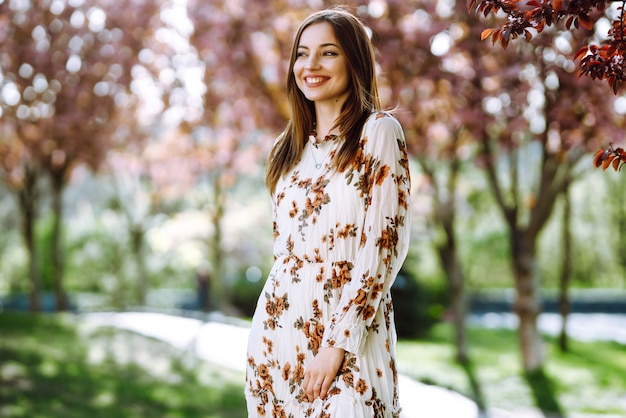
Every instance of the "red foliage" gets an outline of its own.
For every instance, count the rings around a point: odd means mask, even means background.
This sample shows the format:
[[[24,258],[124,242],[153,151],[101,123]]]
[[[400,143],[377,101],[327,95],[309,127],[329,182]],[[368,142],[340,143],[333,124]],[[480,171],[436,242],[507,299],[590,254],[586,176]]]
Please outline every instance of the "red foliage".
[[[574,0],[568,1],[556,0],[468,0],[468,8],[487,16],[491,13],[504,12],[507,16],[507,21],[500,27],[483,30],[481,39],[491,38],[493,43],[500,43],[503,48],[507,47],[510,40],[522,36],[528,41],[532,40],[533,34],[529,29],[541,33],[546,26],[550,26],[564,20],[566,29],[582,29],[591,31],[600,14],[611,4],[612,0]],[[625,62],[626,48],[626,33],[624,9],[623,5],[617,8],[619,13],[612,23],[612,27],[608,32],[608,39],[606,45],[587,45],[580,48],[573,58],[580,63],[579,76],[587,76],[593,79],[606,80],[616,95],[626,80],[626,66]]]
[[[515,39],[523,35],[526,41],[530,41],[533,35],[529,28],[541,33],[544,29],[565,19],[565,28],[569,30],[581,28],[588,31],[592,31],[595,22],[612,2],[611,0],[572,0],[564,2],[563,0],[467,0],[468,10],[474,9],[486,17],[491,13],[504,12],[507,16],[507,20],[501,27],[485,29],[481,35],[481,40],[491,38],[493,44],[500,43],[505,50],[511,39]],[[600,46],[591,44],[581,47],[574,56],[574,60],[579,62],[580,68],[577,76],[586,76],[594,80],[606,80],[615,95],[623,87],[626,80],[626,32],[624,2],[617,9],[618,13],[612,23],[606,44]],[[594,166],[606,169],[611,166],[617,171],[626,164],[626,154],[622,148],[614,148],[610,146],[595,153]]]
[[[596,152],[593,163],[596,168],[602,166],[603,171],[610,167],[612,167],[616,171],[618,171],[626,165],[626,152],[622,147],[614,148],[611,143],[606,149],[602,149]]]

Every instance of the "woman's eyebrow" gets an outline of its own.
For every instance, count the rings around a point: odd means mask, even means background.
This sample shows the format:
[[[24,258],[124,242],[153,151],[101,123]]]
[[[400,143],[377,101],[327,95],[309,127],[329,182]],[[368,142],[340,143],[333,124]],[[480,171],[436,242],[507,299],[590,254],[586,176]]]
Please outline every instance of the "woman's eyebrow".
[[[340,47],[337,44],[333,43],[323,43],[325,44],[321,44],[320,47],[326,47],[330,46],[338,48]],[[307,50],[310,48],[304,45],[299,45],[298,48],[307,49]]]

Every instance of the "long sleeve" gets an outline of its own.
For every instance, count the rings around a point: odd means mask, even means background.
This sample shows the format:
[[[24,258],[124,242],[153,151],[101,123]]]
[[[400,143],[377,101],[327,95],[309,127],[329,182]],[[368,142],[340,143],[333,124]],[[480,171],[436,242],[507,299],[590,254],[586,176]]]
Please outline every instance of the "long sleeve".
[[[410,231],[410,217],[409,204],[410,182],[409,166],[404,135],[399,122],[390,115],[381,112],[371,116],[364,127],[361,139],[360,152],[357,156],[354,171],[348,172],[347,176],[358,176],[355,186],[360,190],[366,208],[362,226],[361,240],[355,261],[350,274],[351,280],[344,285],[338,307],[333,313],[330,324],[326,327],[322,341],[322,346],[332,346],[342,348],[349,352],[358,353],[362,347],[368,332],[368,327],[372,324],[384,296],[388,293],[405,258],[408,250]]]

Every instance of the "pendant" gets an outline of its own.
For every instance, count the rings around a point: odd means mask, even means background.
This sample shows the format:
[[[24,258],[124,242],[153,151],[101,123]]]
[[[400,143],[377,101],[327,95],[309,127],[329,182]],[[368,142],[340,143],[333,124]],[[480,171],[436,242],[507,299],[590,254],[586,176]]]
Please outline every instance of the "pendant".
[[[316,163],[315,166],[316,169],[320,169],[322,165],[321,163]]]

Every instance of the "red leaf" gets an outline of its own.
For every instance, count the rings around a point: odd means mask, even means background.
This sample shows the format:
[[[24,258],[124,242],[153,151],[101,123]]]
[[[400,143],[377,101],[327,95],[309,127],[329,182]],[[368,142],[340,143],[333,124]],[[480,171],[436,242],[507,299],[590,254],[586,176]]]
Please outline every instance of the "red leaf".
[[[525,38],[527,42],[530,42],[532,39],[532,34],[527,30],[525,30]]]
[[[502,38],[501,43],[503,48],[506,49],[508,47],[509,41],[508,39]]]
[[[604,172],[609,166],[610,166],[612,161],[616,158],[615,157],[614,155],[608,155],[608,156],[604,162],[603,161],[602,168]]]
[[[558,12],[559,11],[562,9],[562,0],[554,0],[553,3],[553,9]]]
[[[608,150],[602,149],[596,152],[594,156],[593,163],[594,167],[599,167],[605,159],[608,154]]]
[[[612,166],[615,171],[618,171],[621,162],[620,160],[616,158],[613,162]]]
[[[576,60],[580,58],[586,54],[588,52],[589,48],[588,46],[583,46],[585,47],[580,48],[572,59]]]
[[[580,24],[584,28],[588,30],[592,30],[593,28],[593,22],[588,16],[582,15],[584,16],[579,16],[579,20]]]
[[[486,39],[492,35],[497,29],[490,28],[492,29],[486,29],[481,32],[481,41],[482,41]]]
[[[543,31],[545,25],[544,25],[543,21],[541,22],[539,22],[536,28],[537,32],[540,33]]]
[[[495,30],[493,34],[492,35],[492,43],[494,44],[502,40],[502,31],[500,30]]]

